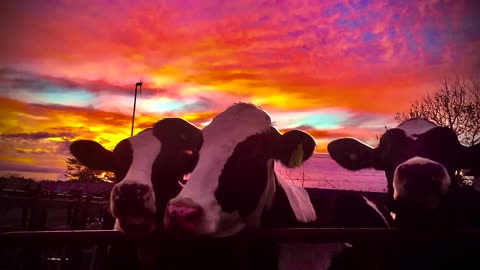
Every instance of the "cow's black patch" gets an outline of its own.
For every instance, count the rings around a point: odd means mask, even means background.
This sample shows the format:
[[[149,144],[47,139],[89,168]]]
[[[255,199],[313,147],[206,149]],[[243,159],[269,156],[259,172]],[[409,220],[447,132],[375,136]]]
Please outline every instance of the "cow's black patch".
[[[375,167],[384,169],[388,180],[387,187],[389,192],[393,194],[393,178],[396,167],[403,162],[411,158],[415,155],[410,146],[414,144],[414,139],[407,137],[404,131],[400,129],[390,129],[381,137],[379,146],[375,153],[374,158],[376,165]]]
[[[276,182],[275,195],[271,207],[270,207],[262,212],[261,221],[262,227],[269,228],[282,228],[303,227],[306,225],[299,223],[297,219],[285,192],[281,186],[278,182]]]
[[[197,164],[199,156],[199,152],[203,142],[203,135],[199,129],[182,119],[176,118],[166,118],[161,121],[157,122],[154,127],[153,133],[156,138],[160,140],[162,147],[152,166],[152,183],[154,192],[156,196],[156,208],[159,213],[163,214],[169,200],[174,197],[180,192],[181,188],[178,182],[183,180],[183,176],[191,172]],[[162,218],[160,214],[158,219]],[[163,225],[163,222],[158,223]]]
[[[415,143],[416,156],[424,157],[442,164],[446,168],[449,175],[453,178],[455,170],[459,168],[462,154],[461,151],[463,149],[454,131],[445,127],[437,127],[430,130],[418,138],[418,139]]]
[[[131,143],[128,139],[124,139],[117,144],[113,151],[113,167],[111,171],[115,174],[117,183],[124,179],[132,163],[133,159],[133,151]]]
[[[246,217],[255,209],[266,186],[268,178],[268,170],[267,166],[268,160],[272,158],[273,152],[273,146],[281,135],[273,132],[268,132],[250,136],[236,146],[232,154],[226,162],[219,178],[219,185],[215,193],[216,198],[223,211],[231,213],[238,210],[241,217]]]

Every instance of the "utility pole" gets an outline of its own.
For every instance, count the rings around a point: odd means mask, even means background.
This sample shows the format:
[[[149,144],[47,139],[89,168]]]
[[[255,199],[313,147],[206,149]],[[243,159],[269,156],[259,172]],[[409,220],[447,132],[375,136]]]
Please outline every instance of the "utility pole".
[[[142,86],[143,80],[142,80],[138,82],[137,82],[135,86],[134,104],[133,108],[132,123],[131,132],[131,136],[133,136],[134,126],[135,113],[136,105],[137,89],[140,88],[140,92]]]

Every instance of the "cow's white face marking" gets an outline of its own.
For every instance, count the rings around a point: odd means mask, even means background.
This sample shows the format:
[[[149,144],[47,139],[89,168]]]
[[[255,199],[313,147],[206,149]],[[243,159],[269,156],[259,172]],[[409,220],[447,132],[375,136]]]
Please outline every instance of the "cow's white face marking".
[[[224,112],[215,117],[210,124],[203,129],[203,136],[204,142],[199,154],[199,160],[188,181],[177,197],[173,199],[170,203],[174,203],[181,200],[189,199],[202,207],[204,216],[200,224],[196,229],[198,234],[211,234],[220,232],[219,236],[236,233],[245,227],[245,221],[242,221],[239,214],[236,210],[232,213],[223,212],[215,197],[215,192],[219,184],[220,176],[225,165],[237,145],[249,136],[266,132],[271,128],[271,123],[266,113],[261,110],[256,109],[252,109],[250,105],[240,106],[236,105],[231,107]]]
[[[152,166],[161,149],[161,142],[153,134],[153,129],[148,129],[129,139],[133,153],[132,162],[126,175],[122,181],[116,185],[120,187],[127,184],[138,184],[148,186],[152,191],[148,193],[143,197],[145,205],[144,208],[152,213],[156,213],[155,199],[155,195],[153,191],[152,175]],[[115,199],[112,192],[111,202],[112,212],[115,204],[113,202]]]
[[[405,132],[406,136],[412,138],[410,139],[416,140],[418,135],[422,134],[438,126],[435,124],[425,119],[409,119],[397,127]]]
[[[450,177],[447,171],[443,165],[439,163],[429,159],[421,157],[414,157],[398,165],[395,170],[393,179],[394,195],[394,199],[398,201],[399,200],[415,201],[417,205],[422,209],[431,210],[437,207],[441,196],[445,195],[448,191],[451,183]],[[430,176],[431,179],[408,179],[399,172],[399,167],[411,165],[427,165],[429,164],[436,164],[441,171]],[[406,187],[413,181],[429,181],[439,187],[438,191],[434,188],[419,198],[418,195],[414,197]]]

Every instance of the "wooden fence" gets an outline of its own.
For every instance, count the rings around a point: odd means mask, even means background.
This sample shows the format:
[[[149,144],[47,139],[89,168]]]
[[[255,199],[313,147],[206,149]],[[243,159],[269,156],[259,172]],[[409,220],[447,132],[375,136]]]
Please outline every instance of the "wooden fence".
[[[4,231],[19,230],[44,230],[48,229],[47,219],[49,214],[59,210],[65,210],[64,229],[70,228],[76,230],[87,228],[88,217],[97,217],[102,220],[109,220],[107,227],[103,226],[104,229],[111,225],[112,221],[108,211],[108,202],[106,198],[87,195],[81,193],[61,194],[50,194],[41,192],[31,193],[14,190],[2,190],[0,193],[0,214],[13,209],[17,209],[21,211],[21,216],[19,222],[15,226],[5,227],[3,223],[0,230]],[[0,217],[0,221],[3,220],[6,224],[5,217]]]
[[[189,240],[172,238],[170,234],[159,234],[142,238],[128,238],[118,231],[110,230],[44,231],[23,231],[0,233],[0,242],[11,246],[42,245],[64,245],[68,244],[91,245],[99,245],[126,242],[158,242],[179,241],[214,241],[253,242],[263,241],[287,243],[326,243],[357,242],[366,241],[370,242],[413,241],[471,241],[476,242],[480,240],[480,228],[448,229],[409,230],[374,228],[284,228],[272,229],[246,229],[234,236],[222,238],[199,237],[194,239]]]
[[[351,229],[331,228],[315,229],[307,228],[289,229],[253,229],[245,230],[232,237],[222,238],[198,238],[191,240],[185,240],[173,239],[169,234],[161,234],[146,238],[126,238],[119,231],[105,230],[54,231],[25,231],[0,233],[1,250],[22,250],[18,269],[26,269],[30,270],[41,269],[54,269],[77,270],[85,269],[92,270],[100,269],[106,254],[106,247],[110,244],[142,242],[156,243],[160,242],[168,245],[169,241],[183,241],[234,242],[252,242],[256,244],[260,242],[275,243],[320,243],[367,242],[371,244],[394,241],[399,242],[413,241],[417,244],[422,241],[454,244],[458,241],[477,243],[480,239],[480,229],[432,230],[411,230],[359,228]],[[66,250],[62,256],[54,258],[45,258],[45,248],[53,246],[67,246]],[[96,246],[91,255],[85,263],[85,246]],[[57,260],[56,264],[48,264],[46,260]]]

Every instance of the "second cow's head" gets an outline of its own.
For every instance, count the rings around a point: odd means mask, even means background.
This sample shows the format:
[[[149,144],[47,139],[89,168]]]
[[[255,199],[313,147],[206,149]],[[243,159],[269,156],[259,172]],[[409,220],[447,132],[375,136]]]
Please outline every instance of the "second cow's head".
[[[184,232],[200,235],[215,235],[219,236],[233,234],[245,227],[258,225],[262,211],[271,203],[276,183],[276,176],[274,170],[274,161],[279,161],[290,168],[301,164],[312,155],[315,147],[315,142],[311,136],[301,131],[293,130],[282,134],[272,126],[271,120],[267,113],[254,105],[247,103],[237,103],[215,117],[210,124],[202,130],[204,142],[200,154],[200,158],[196,167],[191,174],[189,180],[177,197],[171,200],[165,214],[165,224],[167,228],[180,230]]]
[[[378,170],[384,170],[386,175],[389,193],[397,206],[400,205],[415,211],[420,210],[432,211],[436,209],[444,196],[453,188],[459,184],[455,177],[456,170],[469,169],[479,165],[480,157],[480,144],[469,148],[461,145],[454,131],[450,128],[438,126],[427,120],[419,118],[414,118],[404,122],[397,127],[387,130],[381,137],[378,147],[373,148],[353,138],[342,138],[329,143],[328,150],[333,159],[342,166],[351,170],[358,170],[366,168],[374,168]]]
[[[79,140],[72,143],[70,147],[71,152],[82,164],[91,169],[111,171],[115,174],[117,182],[114,186],[111,193],[110,205],[113,216],[117,219],[117,228],[126,233],[138,234],[149,233],[162,224],[163,213],[168,200],[177,195],[181,188],[180,182],[184,175],[192,171],[198,160],[198,154],[203,141],[201,131],[196,127],[180,118],[166,118],[159,121],[151,128],[145,130],[132,137],[120,141],[112,151],[106,149],[97,142],[89,140]]]

